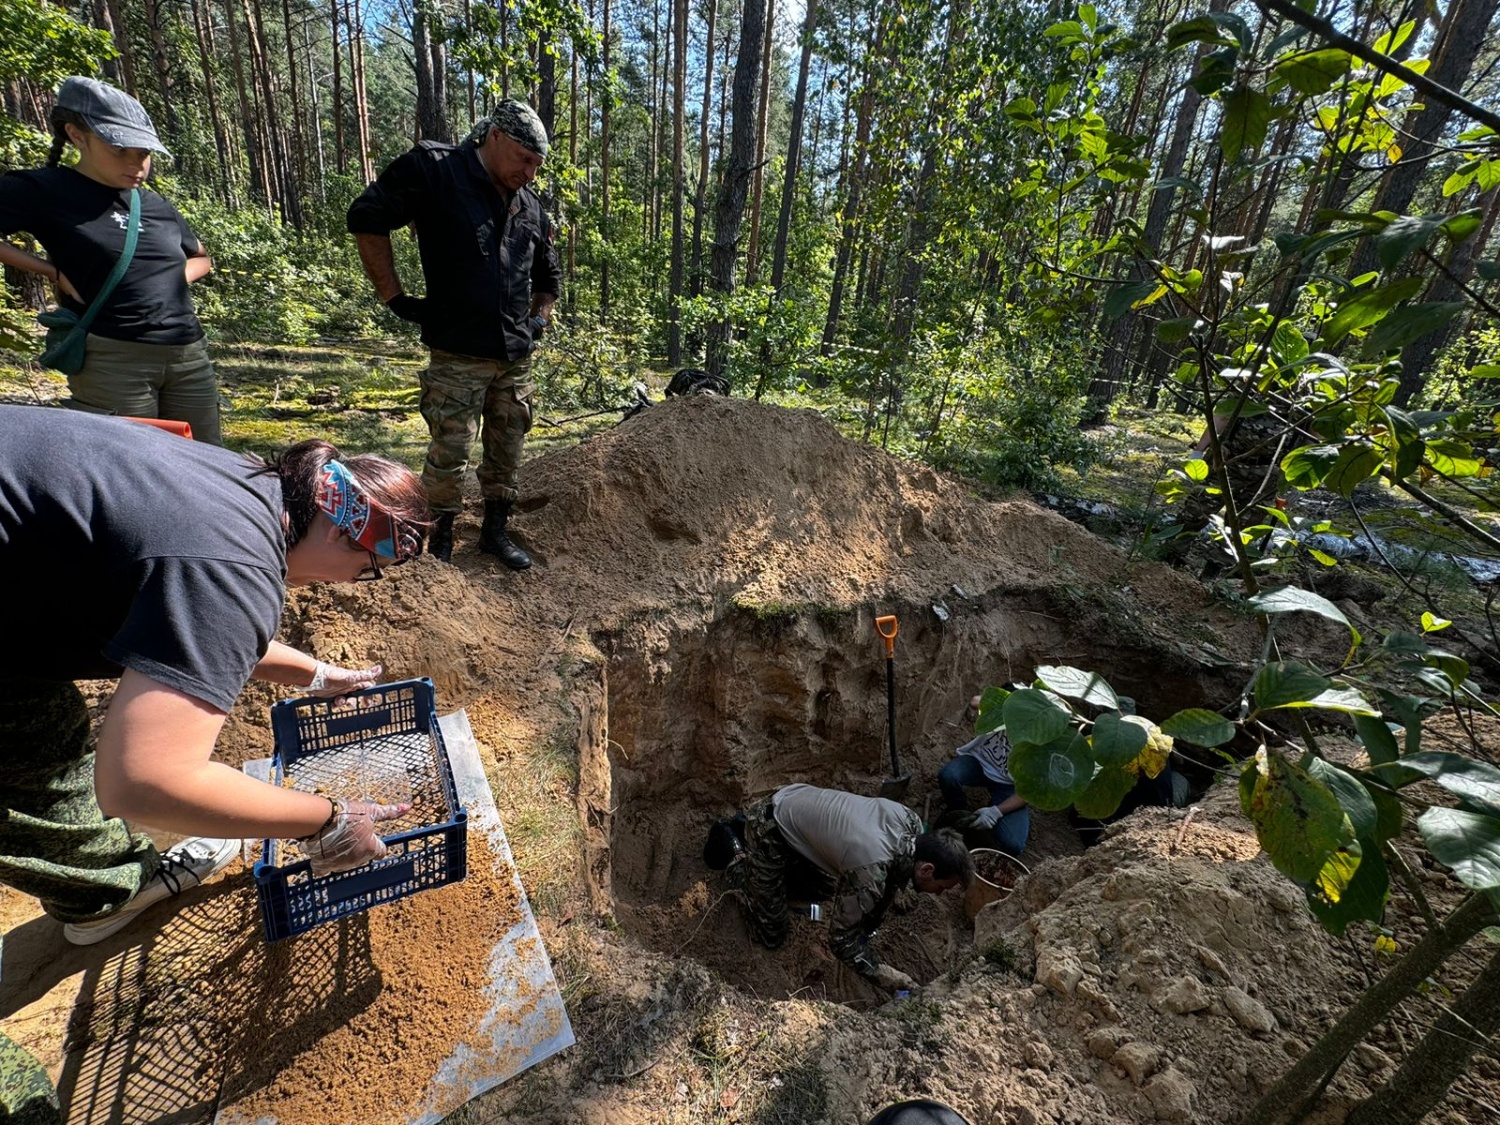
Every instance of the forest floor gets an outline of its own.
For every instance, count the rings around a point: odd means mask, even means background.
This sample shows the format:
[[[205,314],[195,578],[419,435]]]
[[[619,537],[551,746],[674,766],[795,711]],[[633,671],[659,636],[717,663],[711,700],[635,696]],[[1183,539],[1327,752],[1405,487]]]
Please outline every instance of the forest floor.
[[[936,1096],[981,1125],[1232,1120],[1323,1032],[1382,969],[1371,931],[1334,939],[1313,924],[1299,892],[1272,869],[1212,762],[1178,761],[1195,783],[1192,810],[1142,810],[1086,851],[1064,817],[1039,813],[1024,860],[1031,870],[1011,897],[972,914],[957,894],[903,901],[876,941],[883,956],[924,983],[915,999],[888,1003],[829,957],[823,927],[800,920],[786,948],[770,954],[750,944],[736,903],[700,857],[709,822],[794,779],[874,793],[886,772],[884,663],[872,618],[898,613],[897,719],[914,808],[933,811],[936,770],[965,738],[964,701],[984,686],[1028,679],[1039,663],[1095,668],[1157,719],[1185,706],[1225,707],[1239,694],[1260,642],[1253,621],[1196,579],[1152,560],[1122,531],[1119,546],[1025,498],[990,500],[965,483],[847,440],[814,411],[698,397],[658,404],[620,425],[614,413],[535,431],[514,527],[538,565],[514,575],[474,549],[477,504],[460,520],[454,566],[423,558],[380,583],[296,592],[283,618],[283,639],[333,662],[383,661],[391,678],[431,677],[442,710],[466,708],[577,1035],[578,1045],[455,1113],[453,1125],[669,1125],[716,1122],[853,1125],[899,1097]],[[260,449],[312,434],[419,463],[424,440],[414,409],[416,354],[243,347],[218,348],[232,445]],[[1383,1080],[1487,953],[1476,940],[1427,991],[1373,1033],[1329,1086],[1311,1120],[1330,1125]],[[1120,451],[1070,499],[1148,509],[1149,481],[1192,440],[1190,425],[1125,419],[1107,437]],[[5,1029],[61,1073],[88,1020],[78,974],[60,973],[46,996],[0,984]],[[1438,1125],[1500,1118],[1500,1061],[1482,1055],[1430,1120]],[[219,754],[233,765],[269,752],[268,690],[247,689],[226,727]],[[1320,619],[1291,621],[1282,639],[1290,654],[1338,662],[1348,634]],[[0,397],[44,400],[60,393],[50,376],[0,374]],[[1399,619],[1380,579],[1343,599],[1378,622]],[[1387,925],[1401,949],[1424,930],[1415,906],[1398,894]],[[1416,873],[1441,909],[1462,891],[1444,868]],[[35,920],[35,909],[9,892],[0,898],[6,928]],[[398,1094],[405,1079],[399,1050],[379,1062],[378,1083]],[[404,1121],[397,1097],[360,1124]],[[1333,731],[1330,746],[1353,759],[1360,751]],[[214,887],[239,888],[249,875],[235,870]]]

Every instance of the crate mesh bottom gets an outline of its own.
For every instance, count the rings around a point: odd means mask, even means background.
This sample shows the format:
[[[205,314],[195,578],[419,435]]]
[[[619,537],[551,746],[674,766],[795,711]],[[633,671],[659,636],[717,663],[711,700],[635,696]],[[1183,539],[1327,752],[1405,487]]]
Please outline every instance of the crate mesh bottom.
[[[311,752],[294,760],[284,769],[284,786],[332,798],[371,801],[381,804],[412,803],[411,811],[396,820],[382,822],[378,830],[383,837],[445,821],[449,815],[443,795],[433,739],[427,732],[412,732],[379,735]],[[308,858],[295,840],[282,841],[279,863],[286,865]]]

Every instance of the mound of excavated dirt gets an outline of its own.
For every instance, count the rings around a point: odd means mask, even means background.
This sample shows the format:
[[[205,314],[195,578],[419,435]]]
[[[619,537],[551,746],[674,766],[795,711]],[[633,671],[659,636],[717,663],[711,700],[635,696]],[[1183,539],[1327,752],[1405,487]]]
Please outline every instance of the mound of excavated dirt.
[[[877,939],[886,956],[928,985],[916,1001],[857,1011],[879,1001],[828,957],[824,927],[800,921],[787,948],[772,956],[749,944],[737,906],[699,856],[707,821],[795,779],[871,792],[887,773],[884,658],[871,626],[876,613],[898,613],[897,727],[913,808],[930,807],[934,773],[966,734],[957,717],[975,689],[1029,676],[1037,663],[1096,667],[1151,714],[1232,700],[1259,639],[1248,622],[1217,607],[1191,579],[1117,551],[1066,520],[1023,502],[983,503],[955,481],[845,440],[818,415],[710,397],[660,404],[609,432],[527,463],[514,529],[538,561],[521,575],[474,551],[477,520],[462,519],[453,567],[423,558],[379,583],[295,593],[282,622],[284,640],[349,665],[382,660],[391,679],[430,675],[443,710],[466,706],[567,1000],[579,1046],[484,1098],[475,1120],[520,1125],[859,1122],[888,1100],[929,1094],[952,1102],[977,1125],[1225,1120],[1262,1090],[1346,1003],[1372,969],[1314,928],[1297,896],[1263,859],[1228,790],[1212,793],[1186,832],[1182,813],[1140,813],[1086,854],[1062,818],[1039,817],[1025,859],[1033,873],[971,925],[957,896],[917,898]],[[69,1008],[85,1029],[101,981],[90,971],[80,999],[78,977],[3,982],[5,1016],[24,1010],[26,1043],[61,1048]],[[232,763],[269,752],[268,689],[254,687],[234,710],[219,750]],[[1387,1073],[1398,1043],[1383,1038],[1331,1087],[1333,1108]],[[379,1087],[406,1087],[401,1035],[379,1057]],[[18,895],[0,898],[0,919],[15,924],[36,914]],[[396,957],[360,979],[374,990],[402,969]],[[141,973],[171,975],[144,942]]]

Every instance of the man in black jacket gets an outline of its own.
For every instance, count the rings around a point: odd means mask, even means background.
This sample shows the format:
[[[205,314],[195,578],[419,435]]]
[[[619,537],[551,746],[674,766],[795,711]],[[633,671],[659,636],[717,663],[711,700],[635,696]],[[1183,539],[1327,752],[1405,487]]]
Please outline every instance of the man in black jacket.
[[[516,571],[531,566],[531,557],[506,534],[524,439],[532,423],[531,353],[548,323],[561,286],[561,269],[553,246],[554,228],[530,186],[547,155],[548,139],[540,118],[526,103],[509,99],[476,124],[466,141],[456,146],[426,141],[395,159],[350,207],[347,221],[366,271],[383,303],[396,315],[422,326],[421,340],[431,349],[430,365],[422,377],[420,409],[432,435],[422,478],[436,520],[428,551],[446,561],[451,557],[454,517],[462,509],[461,482],[475,437],[483,438],[478,478],[486,510],[478,546]],[[396,272],[389,232],[410,223],[415,228],[426,287],[426,297],[407,295]]]

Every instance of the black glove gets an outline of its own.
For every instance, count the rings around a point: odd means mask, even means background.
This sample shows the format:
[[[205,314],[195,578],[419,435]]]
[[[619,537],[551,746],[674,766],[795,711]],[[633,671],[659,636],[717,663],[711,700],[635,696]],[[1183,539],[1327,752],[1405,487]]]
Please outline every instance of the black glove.
[[[402,319],[424,326],[427,312],[428,299],[413,297],[402,292],[396,295],[386,302],[386,306],[393,314]]]
[[[530,317],[527,322],[527,326],[534,341],[540,341],[548,325],[548,321],[544,319],[541,315],[537,314]]]

